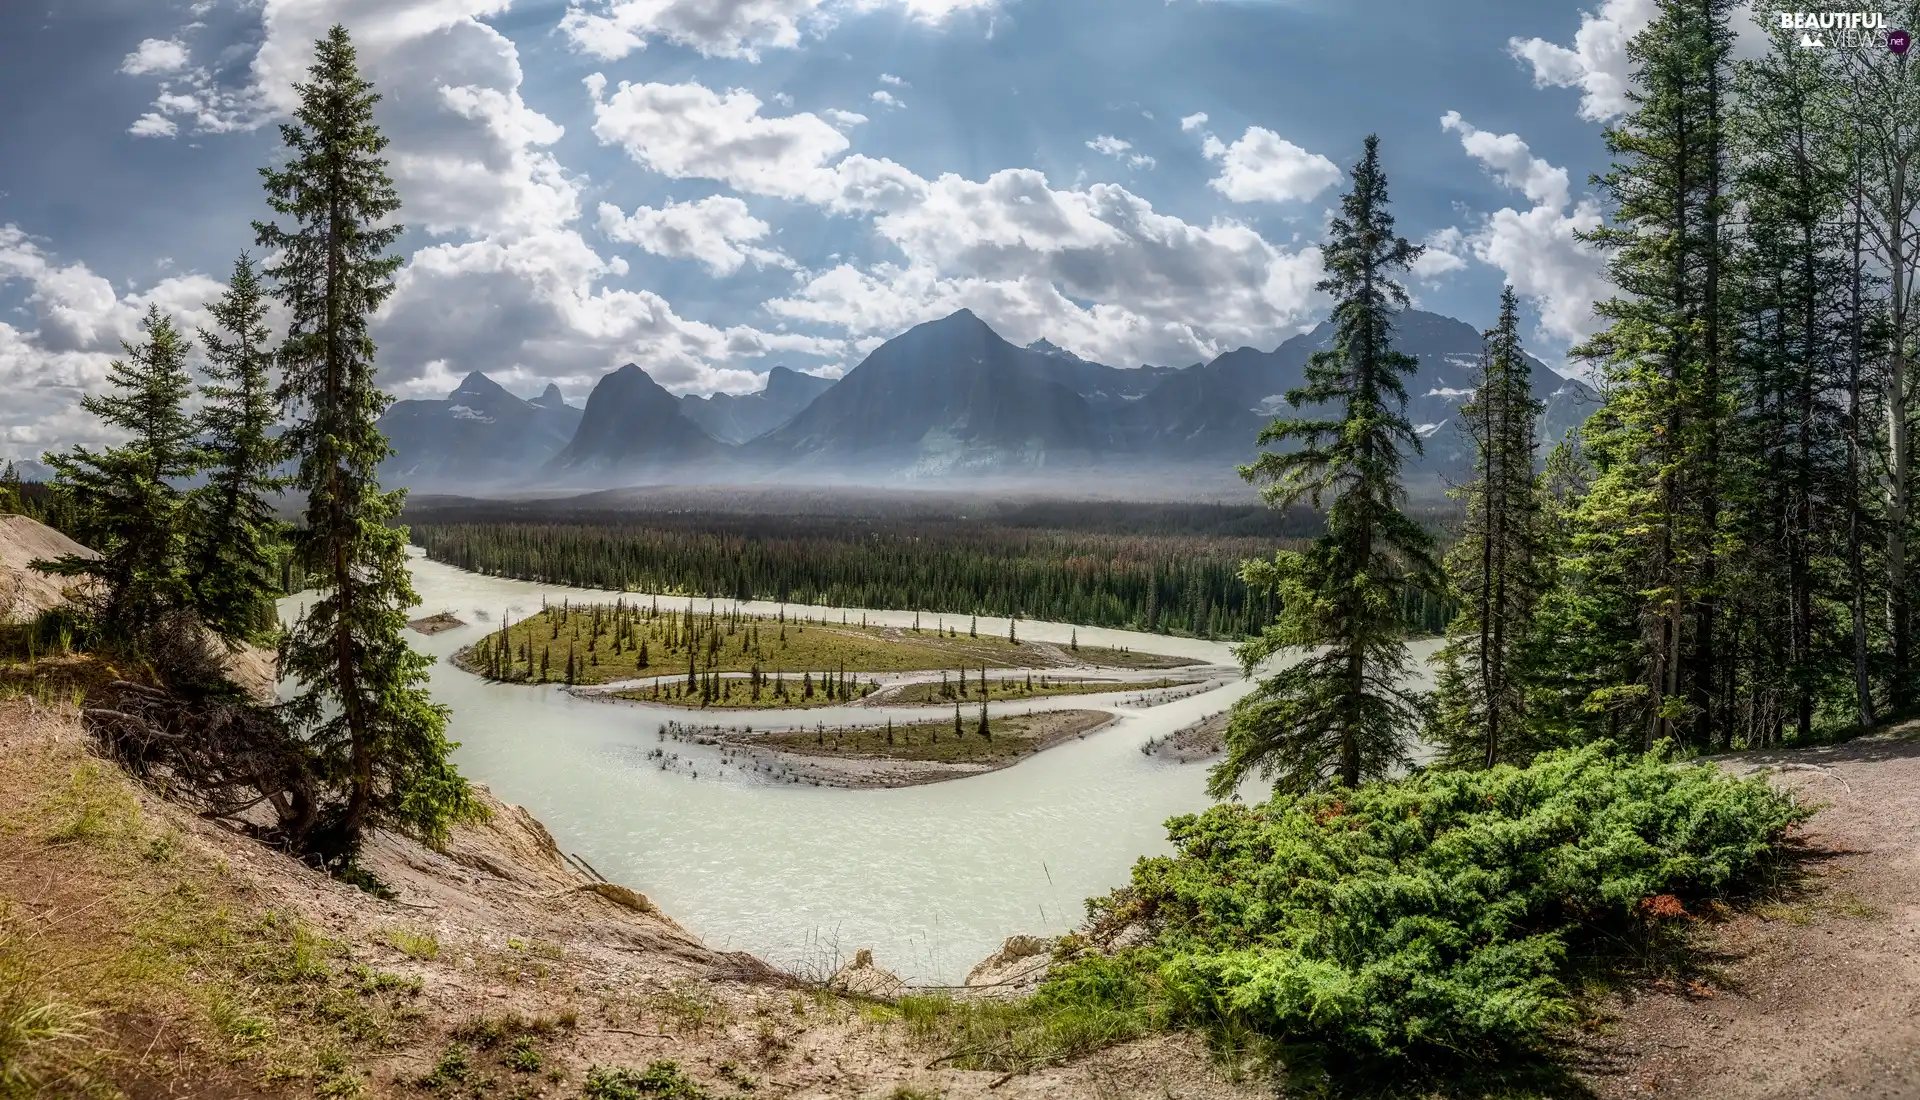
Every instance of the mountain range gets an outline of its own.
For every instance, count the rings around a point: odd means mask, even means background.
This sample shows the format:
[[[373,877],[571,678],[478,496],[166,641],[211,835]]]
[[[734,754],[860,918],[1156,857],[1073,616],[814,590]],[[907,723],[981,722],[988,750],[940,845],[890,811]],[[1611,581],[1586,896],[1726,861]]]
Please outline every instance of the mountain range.
[[[601,486],[680,481],[858,480],[879,483],[933,483],[971,478],[1125,478],[1154,474],[1224,479],[1254,454],[1260,428],[1288,408],[1285,393],[1304,384],[1308,359],[1333,345],[1330,322],[1292,337],[1270,352],[1244,346],[1194,366],[1121,369],[1086,360],[1043,339],[1023,348],[1005,340],[973,313],[963,310],[888,340],[837,381],[775,367],[757,394],[676,397],[632,363],[601,378],[582,410],[566,405],[552,385],[540,398],[523,401],[476,373],[445,399],[397,402],[381,421],[397,451],[386,472],[398,482],[437,488]],[[1396,317],[1394,347],[1420,361],[1409,383],[1407,412],[1426,448],[1406,464],[1410,488],[1424,492],[1467,474],[1473,445],[1457,428],[1459,408],[1472,395],[1484,341],[1465,321],[1409,309]],[[1557,440],[1584,420],[1599,399],[1592,389],[1531,360],[1536,397],[1543,401],[1542,444]]]

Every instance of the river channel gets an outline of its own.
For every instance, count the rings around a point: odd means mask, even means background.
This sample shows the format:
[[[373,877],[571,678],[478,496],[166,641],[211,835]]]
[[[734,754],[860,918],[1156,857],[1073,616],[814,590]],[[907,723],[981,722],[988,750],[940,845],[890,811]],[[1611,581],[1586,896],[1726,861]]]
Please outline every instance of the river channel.
[[[1117,722],[1000,771],[921,787],[857,790],[764,783],[718,765],[717,750],[660,739],[663,723],[707,720],[681,709],[589,701],[555,688],[494,684],[455,668],[445,659],[498,624],[502,613],[522,618],[548,600],[611,601],[618,595],[471,574],[415,556],[412,563],[423,614],[449,611],[468,624],[434,636],[408,635],[417,649],[441,658],[432,671],[432,694],[450,708],[462,773],[543,820],[563,848],[580,855],[607,877],[642,892],[713,948],[744,951],[813,973],[871,947],[877,963],[916,983],[956,983],[1009,935],[1064,933],[1084,918],[1084,899],[1124,883],[1136,857],[1169,851],[1162,824],[1169,816],[1205,809],[1204,764],[1177,765],[1143,755],[1141,744],[1227,707],[1251,687],[1243,680],[1157,706],[1129,707],[1126,695],[1055,698],[1005,709],[1084,708],[1111,711]],[[1079,641],[1232,664],[1227,644],[1079,626]],[[808,710],[802,723],[909,721],[942,711],[861,708]],[[714,720],[761,729],[799,722],[792,713],[730,711]],[[1022,639],[1067,643],[1076,627],[1021,620]],[[911,626],[914,613],[850,609],[851,620]],[[788,613],[839,620],[844,610],[785,605]],[[662,748],[681,756],[671,771],[647,755]],[[982,618],[980,633],[1005,632],[1007,621]],[[746,612],[772,614],[778,605],[749,603]],[[283,614],[298,614],[301,596],[283,601]],[[685,598],[661,597],[661,608],[686,606]]]

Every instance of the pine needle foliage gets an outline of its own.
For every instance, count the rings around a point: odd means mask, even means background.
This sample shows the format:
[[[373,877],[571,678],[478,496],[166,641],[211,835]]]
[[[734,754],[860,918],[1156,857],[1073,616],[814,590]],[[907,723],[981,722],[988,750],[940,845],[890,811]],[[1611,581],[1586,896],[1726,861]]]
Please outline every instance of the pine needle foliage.
[[[1450,626],[1440,655],[1437,698],[1430,738],[1443,746],[1443,757],[1451,764],[1490,767],[1503,760],[1525,762],[1534,747],[1526,734],[1527,684],[1520,652],[1545,583],[1541,488],[1534,475],[1536,453],[1535,426],[1543,404],[1532,396],[1531,370],[1520,343],[1517,296],[1511,286],[1504,288],[1497,326],[1488,333],[1482,376],[1473,398],[1459,413],[1476,449],[1475,477],[1455,494],[1466,502],[1465,530],[1446,558],[1448,577],[1458,595],[1461,612]]]
[[[1328,276],[1317,286],[1335,299],[1333,347],[1309,359],[1305,386],[1287,393],[1289,406],[1327,411],[1301,418],[1276,418],[1258,437],[1263,454],[1239,472],[1277,509],[1309,500],[1317,510],[1329,494],[1325,532],[1307,548],[1245,563],[1242,576],[1254,590],[1278,594],[1279,621],[1235,652],[1249,675],[1266,659],[1288,649],[1307,648],[1308,656],[1267,678],[1234,708],[1226,735],[1227,757],[1210,772],[1209,788],[1214,797],[1227,797],[1249,774],[1274,779],[1286,790],[1298,791],[1337,781],[1351,787],[1383,776],[1406,759],[1406,744],[1423,719],[1423,698],[1406,686],[1408,629],[1396,611],[1396,596],[1409,585],[1433,589],[1441,584],[1429,534],[1403,512],[1402,451],[1420,452],[1420,442],[1405,414],[1405,380],[1419,362],[1392,348],[1393,312],[1409,302],[1393,273],[1407,269],[1423,249],[1395,235],[1377,137],[1370,136],[1323,253]]]
[[[406,532],[396,526],[405,493],[381,491],[376,468],[392,451],[376,422],[392,399],[377,384],[369,320],[391,293],[400,258],[389,253],[402,228],[391,220],[401,204],[380,155],[387,143],[372,117],[379,97],[358,70],[347,30],[338,26],[318,42],[308,81],[295,86],[300,105],[281,131],[288,155],[284,165],[262,169],[270,207],[290,224],[255,223],[257,242],[277,256],[266,271],[290,317],[280,354],[281,396],[294,415],[284,439],[299,462],[293,485],[307,495],[304,523],[293,535],[298,557],[311,564],[326,586],[282,643],[282,668],[300,687],[286,711],[315,749],[328,782],[348,792],[346,806],[328,829],[337,858],[350,858],[364,829],[379,821],[407,828],[431,840],[442,838],[455,821],[478,812],[471,791],[449,761],[448,709],[432,700],[426,685],[431,658],[412,651],[404,637],[408,609],[418,602],[406,563]]]
[[[1357,1061],[1489,1062],[1541,1053],[1575,1016],[1575,978],[1595,959],[1710,900],[1733,897],[1766,880],[1788,827],[1811,812],[1760,779],[1734,780],[1710,765],[1674,766],[1655,754],[1623,754],[1603,743],[1543,754],[1527,767],[1432,772],[1360,788],[1277,796],[1262,805],[1225,804],[1168,822],[1175,855],[1140,860],[1128,886],[1088,905],[1098,928],[1142,923],[1156,931],[1152,943],[1119,954],[1123,980],[1111,980],[1115,960],[1089,961],[1107,980],[1087,997],[1224,1037],[1316,1044]],[[1057,969],[1048,984],[1055,997],[1078,980],[1073,963]]]
[[[201,456],[194,440],[195,425],[185,405],[192,385],[185,361],[191,346],[157,306],[150,306],[141,324],[144,342],[123,344],[127,357],[110,363],[106,392],[83,396],[81,407],[128,441],[96,451],[83,446],[45,458],[55,472],[57,490],[71,503],[75,536],[100,554],[97,559],[73,555],[35,563],[35,567],[57,575],[92,579],[98,586],[94,625],[99,636],[137,654],[157,624],[190,602],[185,556],[184,494],[178,486],[197,470]]]
[[[269,300],[251,259],[243,254],[236,262],[226,293],[209,307],[219,331],[200,330],[209,382],[201,387],[203,405],[198,422],[209,470],[205,485],[191,495],[193,516],[189,555],[194,570],[195,602],[206,625],[231,641],[263,642],[277,634],[278,624],[272,598],[277,594],[277,549],[286,537],[286,525],[277,518],[268,500],[286,485],[276,470],[285,450],[273,432],[279,411],[272,382],[272,333],[266,322]]]

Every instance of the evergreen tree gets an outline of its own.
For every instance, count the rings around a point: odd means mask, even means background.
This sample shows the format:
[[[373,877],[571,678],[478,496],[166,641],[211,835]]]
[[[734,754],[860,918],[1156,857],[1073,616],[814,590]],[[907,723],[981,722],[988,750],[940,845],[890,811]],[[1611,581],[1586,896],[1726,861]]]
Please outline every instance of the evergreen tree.
[[[284,438],[299,464],[293,485],[306,494],[305,522],[293,536],[297,550],[328,586],[282,643],[282,668],[300,688],[287,712],[317,754],[327,777],[348,791],[347,806],[331,827],[330,859],[350,858],[366,826],[383,819],[432,839],[444,837],[455,820],[480,812],[470,790],[449,760],[448,710],[433,702],[425,684],[431,659],[411,650],[403,637],[408,609],[417,602],[406,561],[406,533],[395,526],[405,494],[380,490],[376,467],[392,452],[376,423],[391,399],[377,386],[369,320],[391,293],[400,258],[388,254],[402,228],[389,220],[400,204],[380,155],[387,143],[372,119],[378,96],[359,74],[348,32],[338,25],[318,43],[308,82],[297,85],[294,121],[280,128],[289,155],[283,164],[262,170],[270,207],[291,224],[255,223],[257,242],[277,257],[267,271],[290,318],[281,354],[281,397],[294,416]]]
[[[1286,450],[1266,450],[1240,473],[1277,509],[1333,494],[1324,532],[1308,549],[1246,563],[1243,574],[1250,586],[1279,595],[1280,621],[1236,651],[1247,673],[1283,649],[1302,648],[1302,660],[1262,680],[1254,692],[1234,706],[1226,735],[1227,757],[1210,772],[1209,789],[1224,798],[1250,773],[1275,779],[1284,790],[1302,790],[1332,781],[1354,786],[1406,760],[1406,743],[1420,723],[1424,700],[1404,683],[1408,670],[1407,633],[1395,606],[1398,589],[1440,583],[1429,534],[1400,510],[1404,492],[1399,479],[1403,448],[1418,453],[1421,445],[1405,415],[1405,376],[1417,369],[1417,360],[1392,349],[1393,310],[1408,303],[1404,288],[1392,277],[1415,261],[1423,249],[1395,235],[1376,137],[1370,135],[1323,252],[1327,276],[1318,286],[1334,298],[1334,346],[1310,358],[1305,386],[1287,393],[1290,406],[1327,408],[1326,416],[1275,420],[1259,435],[1259,446],[1298,444]]]
[[[195,571],[195,600],[204,621],[217,633],[233,641],[260,642],[277,633],[275,568],[277,547],[286,536],[286,525],[277,519],[270,501],[286,484],[276,471],[284,454],[273,432],[278,412],[271,383],[271,332],[266,324],[267,298],[250,258],[243,254],[236,262],[226,293],[208,308],[221,331],[199,330],[206,351],[208,384],[201,387],[203,403],[199,424],[210,472],[205,486],[193,493],[190,557]]]
[[[1738,521],[1731,529],[1743,551],[1733,559],[1738,581],[1728,588],[1728,609],[1738,614],[1739,665],[1732,680],[1737,707],[1726,724],[1749,745],[1776,743],[1790,724],[1799,739],[1811,737],[1821,695],[1846,680],[1850,655],[1836,643],[1841,631],[1833,612],[1849,603],[1845,557],[1846,450],[1843,397],[1851,340],[1846,230],[1849,165],[1837,51],[1801,48],[1797,34],[1773,26],[1768,56],[1737,66],[1733,136],[1737,171],[1736,194],[1747,216],[1734,267],[1740,306],[1739,370],[1741,406],[1728,473],[1732,491],[1739,494]]]
[[[1613,221],[1585,237],[1610,252],[1609,271],[1621,294],[1594,307],[1610,327],[1575,352],[1602,364],[1607,404],[1586,426],[1584,444],[1597,476],[1578,513],[1575,553],[1607,557],[1580,565],[1587,578],[1621,584],[1646,611],[1639,617],[1637,675],[1629,682],[1607,685],[1588,701],[1590,710],[1617,710],[1641,724],[1643,745],[1686,735],[1703,744],[1714,725],[1722,670],[1716,634],[1721,565],[1730,548],[1721,537],[1720,499],[1725,489],[1722,451],[1729,409],[1726,270],[1724,84],[1731,39],[1726,0],[1661,0],[1655,21],[1628,47],[1638,86],[1633,113],[1606,134],[1615,167],[1598,181],[1617,206]]]
[[[1856,148],[1858,229],[1869,263],[1887,282],[1873,340],[1881,375],[1878,386],[1883,426],[1875,441],[1883,491],[1881,529],[1884,566],[1884,628],[1889,646],[1888,702],[1894,709],[1910,708],[1919,692],[1912,653],[1913,609],[1911,550],[1914,539],[1914,433],[1920,383],[1910,362],[1920,327],[1914,296],[1920,289],[1920,247],[1915,228],[1920,219],[1920,81],[1915,80],[1912,54],[1877,50],[1849,50],[1845,59],[1850,69],[1847,144]],[[1890,27],[1920,27],[1920,3],[1908,0],[1878,5]]]
[[[1511,285],[1503,290],[1498,325],[1488,333],[1481,380],[1473,399],[1459,413],[1476,447],[1475,478],[1458,493],[1467,504],[1464,534],[1447,555],[1447,570],[1462,605],[1439,655],[1441,669],[1433,735],[1450,762],[1491,767],[1505,759],[1523,763],[1531,754],[1525,740],[1526,685],[1516,658],[1542,589],[1542,518],[1535,476],[1535,426],[1543,405],[1532,396],[1530,365],[1520,343],[1517,299]]]
[[[56,489],[73,504],[77,539],[95,550],[99,558],[71,555],[32,564],[42,572],[97,581],[96,626],[99,638],[137,654],[145,650],[154,627],[190,602],[183,492],[178,485],[196,471],[202,458],[193,440],[194,424],[185,406],[192,385],[184,362],[190,346],[156,305],[150,307],[140,326],[146,335],[140,344],[123,344],[127,357],[109,364],[107,393],[83,396],[81,407],[128,441],[96,452],[83,446],[44,457],[55,473]]]

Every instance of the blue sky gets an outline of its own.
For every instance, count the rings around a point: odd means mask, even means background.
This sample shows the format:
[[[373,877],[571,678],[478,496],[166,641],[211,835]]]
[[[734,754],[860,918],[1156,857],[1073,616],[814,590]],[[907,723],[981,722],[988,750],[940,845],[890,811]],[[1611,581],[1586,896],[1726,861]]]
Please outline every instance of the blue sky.
[[[1114,366],[1191,363],[1246,343],[1269,348],[1319,317],[1317,242],[1366,132],[1380,133],[1402,233],[1435,245],[1411,286],[1421,305],[1484,325],[1506,279],[1526,296],[1534,348],[1552,363],[1592,325],[1589,302],[1605,290],[1598,260],[1572,237],[1601,216],[1586,179],[1605,165],[1600,126],[1622,106],[1625,40],[1649,19],[1652,0],[1600,0],[1594,5],[1503,0],[219,0],[41,0],[0,9],[0,287],[0,456],[25,457],[93,433],[75,406],[151,302],[195,326],[264,209],[258,180],[316,36],[338,20],[356,34],[364,69],[388,97],[380,108],[408,227],[400,288],[377,327],[384,381],[406,396],[443,391],[476,368],[527,394],[554,379],[577,401],[605,371],[634,360],[675,391],[750,390],[776,362],[832,375],[907,326],[968,306],[1017,343],[1042,337]]]

